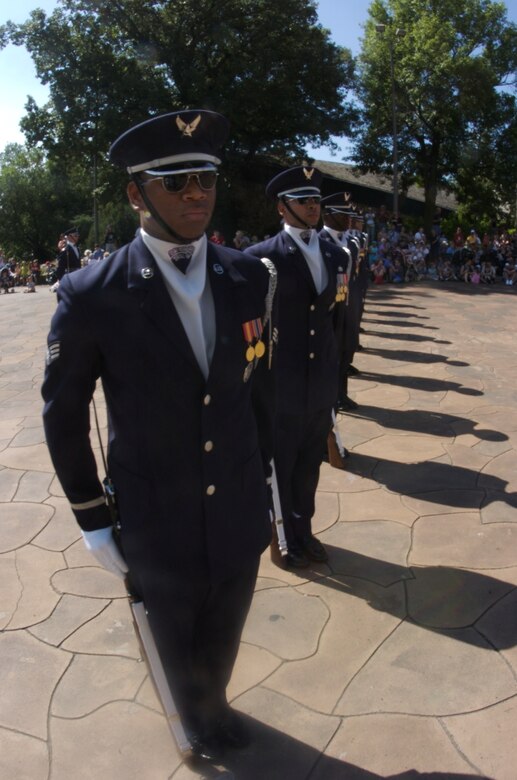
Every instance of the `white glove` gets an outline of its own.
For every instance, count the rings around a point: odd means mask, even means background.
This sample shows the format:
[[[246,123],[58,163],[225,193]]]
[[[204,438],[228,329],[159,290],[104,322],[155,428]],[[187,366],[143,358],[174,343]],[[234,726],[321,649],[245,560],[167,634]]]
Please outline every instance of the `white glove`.
[[[102,567],[110,571],[123,580],[128,567],[117,546],[113,538],[111,525],[104,528],[92,531],[81,531],[86,548],[90,551]]]
[[[60,282],[58,281],[57,280],[54,284],[49,287],[49,291],[53,293],[57,292],[58,287],[59,289]],[[86,533],[90,533],[92,532],[88,532]]]

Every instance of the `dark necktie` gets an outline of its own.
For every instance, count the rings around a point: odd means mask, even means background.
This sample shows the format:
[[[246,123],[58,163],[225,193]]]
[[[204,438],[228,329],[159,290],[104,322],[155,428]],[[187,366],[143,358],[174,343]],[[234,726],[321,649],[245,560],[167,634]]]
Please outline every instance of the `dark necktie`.
[[[174,264],[178,270],[185,274],[191,259],[194,252],[194,245],[182,245],[177,247],[172,248],[168,253],[170,259]]]
[[[312,231],[310,230],[305,230],[300,233],[300,238],[308,245],[310,242]]]

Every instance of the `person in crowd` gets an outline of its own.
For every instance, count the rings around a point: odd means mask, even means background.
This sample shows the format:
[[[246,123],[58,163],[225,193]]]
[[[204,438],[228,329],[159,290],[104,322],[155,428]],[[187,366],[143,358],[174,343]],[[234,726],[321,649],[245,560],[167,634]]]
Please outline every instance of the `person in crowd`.
[[[473,274],[477,271],[472,257],[467,257],[464,263],[460,269],[460,277],[464,282],[471,283]]]
[[[482,260],[480,270],[480,279],[481,283],[488,284],[494,284],[496,280],[496,269],[493,263],[489,257]]]
[[[451,258],[445,258],[441,263],[439,267],[439,271],[438,275],[439,281],[455,281],[457,280],[452,263]]]
[[[322,172],[311,166],[297,166],[281,172],[268,183],[265,194],[275,202],[283,227],[273,238],[248,248],[244,255],[270,259],[278,270],[279,325],[276,435],[274,456],[286,539],[288,547],[287,566],[306,568],[311,561],[324,562],[329,558],[323,544],[313,535],[311,522],[315,509],[315,498],[320,468],[332,423],[332,412],[338,393],[339,341],[342,326],[336,319],[343,315],[345,256],[341,248],[319,237],[315,229],[320,219]]]
[[[403,264],[402,255],[399,251],[394,257],[392,263],[389,274],[389,281],[393,283],[402,283],[404,280],[404,269]]]
[[[481,245],[481,241],[475,229],[471,229],[466,239],[466,244],[473,254],[474,254],[480,249]]]
[[[47,363],[43,388],[46,441],[57,473],[88,547],[100,564],[123,578],[128,570],[132,588],[141,596],[170,688],[194,755],[215,762],[226,750],[245,746],[250,739],[245,723],[227,703],[226,692],[255,585],[260,555],[271,542],[269,472],[273,452],[275,300],[276,272],[273,266],[208,241],[205,231],[213,214],[221,149],[228,135],[228,121],[218,113],[199,109],[159,115],[127,130],[111,145],[110,160],[128,172],[127,197],[141,225],[134,240],[101,261],[63,278],[48,340]],[[90,441],[89,406],[98,378],[105,390],[109,423],[108,468],[119,508],[120,548],[116,541]]]
[[[516,262],[512,258],[508,258],[504,266],[502,275],[503,281],[506,286],[513,286],[517,281],[517,271]]]
[[[91,256],[91,260],[93,261],[97,261],[102,259],[104,255],[104,251],[100,245],[99,244],[95,244]]]
[[[117,247],[116,235],[111,225],[107,225],[103,241],[103,244],[105,252],[112,253]]]
[[[0,271],[0,288],[4,294],[13,293],[14,291],[14,275],[8,266],[4,265]]]
[[[40,264],[37,259],[33,258],[30,263],[30,272],[33,281],[35,285],[39,285],[41,280],[40,268]]]
[[[386,262],[389,262],[388,258],[384,261],[380,256],[371,267],[371,271],[373,282],[375,285],[384,284],[387,271],[385,265]]]
[[[243,251],[249,247],[251,243],[250,238],[241,230],[237,230],[233,239],[233,244],[236,249]]]
[[[223,246],[225,246],[225,241],[224,237],[220,231],[214,229],[211,236],[209,240],[216,244]]]
[[[58,254],[57,261],[56,280],[61,281],[66,274],[69,274],[81,268],[81,255],[78,247],[79,235],[79,231],[77,227],[72,227],[65,231],[62,237],[58,243],[58,249],[61,247]]]

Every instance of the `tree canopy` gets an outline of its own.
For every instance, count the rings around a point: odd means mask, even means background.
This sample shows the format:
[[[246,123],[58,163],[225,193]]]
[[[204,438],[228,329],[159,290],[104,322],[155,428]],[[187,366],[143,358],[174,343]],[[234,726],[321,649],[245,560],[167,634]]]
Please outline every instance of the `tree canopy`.
[[[360,120],[356,125],[354,160],[366,169],[388,172],[392,170],[392,105],[390,56],[392,56],[399,163],[402,187],[414,182],[424,187],[426,196],[426,225],[431,226],[438,186],[462,191],[461,180],[466,181],[482,166],[486,180],[494,181],[496,170],[493,165],[496,158],[503,160],[508,153],[515,161],[515,125],[517,118],[515,96],[501,89],[515,87],[515,73],[517,65],[517,27],[507,21],[504,3],[487,0],[373,0],[366,26],[364,44],[358,65],[358,85],[363,108]],[[491,198],[494,210],[509,202],[510,192],[504,184],[507,175]],[[377,25],[385,25],[382,32]]]
[[[0,155],[0,234],[2,247],[8,256],[25,257],[33,256],[42,261],[54,256],[58,235],[73,221],[86,226],[91,218],[81,213],[85,196],[67,176],[63,176],[58,166],[48,164],[41,149],[34,148],[30,149],[17,144],[10,144]]]
[[[50,162],[58,160],[63,175],[72,174],[78,165],[86,172],[96,171],[96,200],[102,207],[124,199],[121,175],[107,163],[107,152],[112,141],[127,128],[154,115],[193,106],[220,111],[231,121],[231,136],[227,151],[226,168],[235,184],[224,192],[222,201],[240,223],[250,222],[254,204],[234,196],[243,189],[238,184],[257,178],[256,156],[265,154],[285,160],[301,161],[307,144],[332,144],[332,137],[349,133],[352,110],[347,98],[355,77],[351,52],[334,44],[318,22],[315,2],[308,0],[206,0],[60,0],[59,6],[50,16],[37,9],[20,25],[9,23],[0,32],[0,45],[9,41],[26,47],[33,59],[39,79],[50,87],[50,102],[41,106],[29,97],[22,125],[29,146],[43,147]],[[262,181],[251,187],[263,197]]]
[[[31,101],[23,127],[30,142],[42,142],[49,152],[78,154],[93,147],[104,152],[116,136],[130,125],[157,113],[194,106],[217,110],[229,118],[232,126],[231,147],[246,157],[261,153],[301,156],[306,143],[322,143],[348,131],[346,95],[353,81],[353,60],[349,51],[332,44],[328,32],[318,24],[315,4],[307,0],[224,0],[179,0],[164,2],[153,0],[61,0],[61,7],[48,17],[41,11],[34,11],[26,23],[8,26],[11,42],[26,46],[34,60],[39,78],[50,86],[51,102],[40,108]]]

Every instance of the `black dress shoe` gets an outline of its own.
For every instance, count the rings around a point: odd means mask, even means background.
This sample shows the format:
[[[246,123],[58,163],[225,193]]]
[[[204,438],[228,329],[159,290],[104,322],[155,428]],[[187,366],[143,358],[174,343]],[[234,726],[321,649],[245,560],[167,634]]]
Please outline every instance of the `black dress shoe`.
[[[228,707],[228,710],[222,718],[217,723],[215,729],[215,735],[220,744],[225,747],[237,749],[247,747],[251,741],[251,736],[248,728],[241,717]]]
[[[223,755],[224,751],[223,747],[216,735],[209,735],[190,734],[189,739],[191,749],[192,757],[203,760],[215,763],[220,761]]]
[[[306,554],[302,551],[297,549],[295,550],[293,549],[288,551],[287,555],[283,557],[284,565],[288,568],[307,568],[310,563],[309,559]]]
[[[344,412],[353,410],[358,408],[358,404],[351,399],[347,396],[344,397],[337,402],[337,411]]]
[[[328,555],[322,543],[315,537],[313,536],[302,542],[304,553],[312,560],[316,562],[324,562],[328,561]]]

